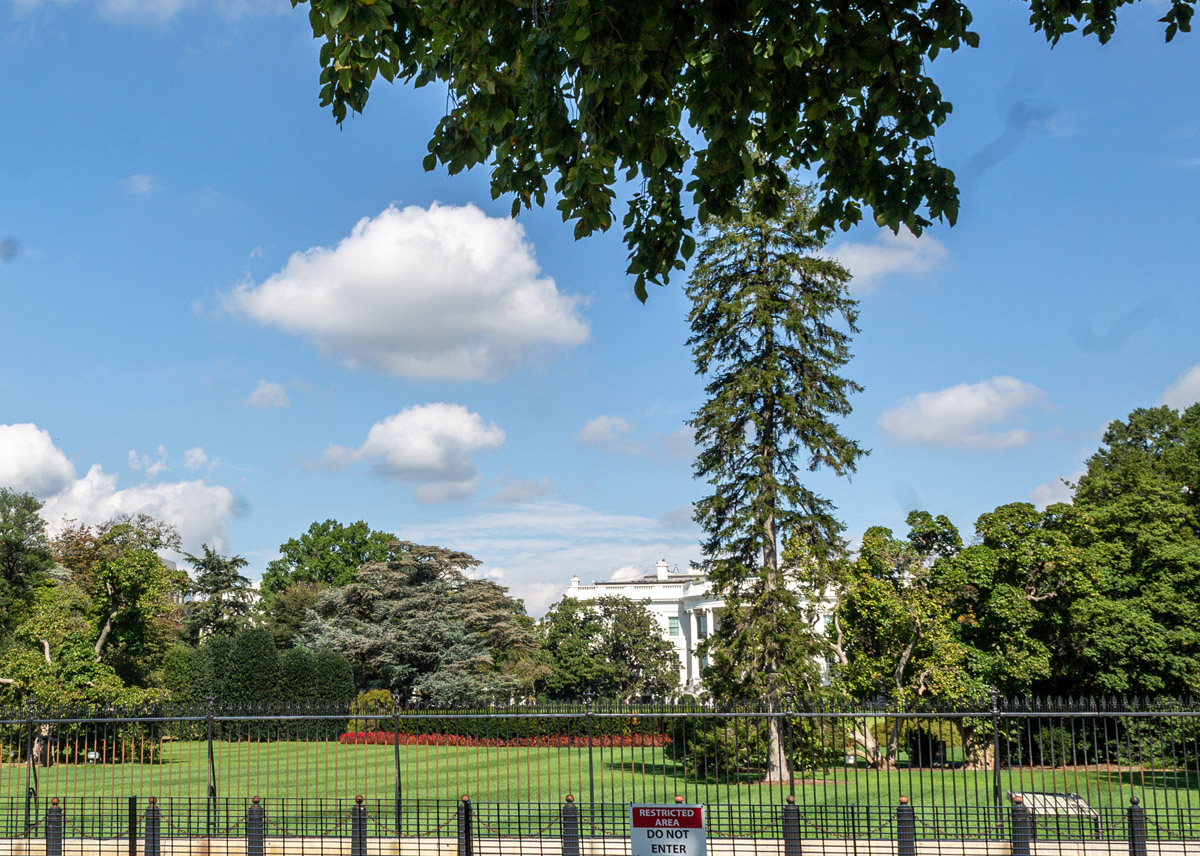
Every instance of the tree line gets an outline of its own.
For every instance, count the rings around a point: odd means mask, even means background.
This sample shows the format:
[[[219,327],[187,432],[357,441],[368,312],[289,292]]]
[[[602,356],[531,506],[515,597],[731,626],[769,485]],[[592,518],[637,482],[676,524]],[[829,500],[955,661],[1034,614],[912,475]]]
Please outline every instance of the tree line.
[[[0,703],[29,699],[45,705],[133,705],[170,701],[200,703],[211,697],[222,702],[252,704],[279,701],[345,701],[357,692],[398,698],[402,703],[434,706],[500,703],[529,698],[572,699],[588,692],[611,699],[666,698],[678,690],[676,657],[643,604],[610,598],[590,604],[563,600],[539,623],[499,585],[470,575],[481,562],[462,551],[401,541],[364,523],[314,522],[306,532],[280,546],[280,557],[270,563],[257,590],[242,573],[247,561],[203,545],[200,555],[184,554],[192,573],[172,568],[158,553],[179,548],[179,538],[170,527],[148,516],[118,518],[97,526],[69,525],[50,539],[35,496],[0,488]]]

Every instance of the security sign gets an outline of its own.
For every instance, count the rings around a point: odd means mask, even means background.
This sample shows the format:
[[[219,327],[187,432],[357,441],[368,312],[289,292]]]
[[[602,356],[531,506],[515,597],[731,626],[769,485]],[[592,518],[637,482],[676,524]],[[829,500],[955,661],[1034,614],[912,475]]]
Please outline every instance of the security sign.
[[[700,805],[668,804],[633,804],[631,808],[631,846],[632,856],[706,856],[706,832],[704,820],[704,807]]]

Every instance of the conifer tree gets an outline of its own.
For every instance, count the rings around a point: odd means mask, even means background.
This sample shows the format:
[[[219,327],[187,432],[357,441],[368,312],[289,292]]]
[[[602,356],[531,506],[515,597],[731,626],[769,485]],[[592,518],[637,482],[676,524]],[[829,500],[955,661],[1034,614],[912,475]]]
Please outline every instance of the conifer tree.
[[[786,204],[776,217],[763,216],[756,204],[757,183],[751,182],[734,216],[713,223],[703,237],[699,258],[687,289],[692,302],[690,344],[698,372],[708,377],[707,399],[691,421],[699,451],[694,473],[712,485],[712,492],[696,504],[696,519],[705,532],[703,552],[710,582],[728,606],[702,650],[711,659],[705,682],[718,698],[764,698],[774,705],[783,692],[811,686],[818,674],[813,656],[819,644],[789,577],[807,569],[788,568],[781,560],[780,545],[792,539],[805,545],[812,562],[822,563],[839,548],[841,527],[831,503],[804,485],[801,471],[827,468],[841,476],[852,472],[863,450],[840,432],[833,419],[850,413],[849,396],[861,387],[839,374],[850,359],[850,335],[856,331],[857,303],[847,295],[848,271],[834,260],[818,256],[822,239],[811,227],[814,190],[793,185],[786,193]],[[784,777],[780,729],[774,727],[766,777],[774,781]]]

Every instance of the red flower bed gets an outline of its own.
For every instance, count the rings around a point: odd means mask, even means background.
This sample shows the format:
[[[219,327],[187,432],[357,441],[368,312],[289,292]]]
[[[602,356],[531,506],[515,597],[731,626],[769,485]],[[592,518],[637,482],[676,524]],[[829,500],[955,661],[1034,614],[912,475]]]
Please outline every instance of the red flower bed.
[[[434,733],[430,734],[400,734],[390,731],[372,731],[368,732],[345,732],[338,737],[339,743],[351,745],[388,745],[433,746],[488,747],[575,748],[588,746],[590,738],[559,735],[513,738],[482,738]],[[636,734],[626,736],[602,735],[591,738],[591,746],[602,748],[622,748],[663,747],[670,740],[663,734]]]

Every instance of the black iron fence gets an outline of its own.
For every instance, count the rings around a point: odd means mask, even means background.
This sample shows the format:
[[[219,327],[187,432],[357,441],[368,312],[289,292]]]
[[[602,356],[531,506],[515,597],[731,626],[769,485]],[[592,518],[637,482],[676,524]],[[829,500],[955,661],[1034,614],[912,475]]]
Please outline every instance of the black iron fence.
[[[913,856],[925,847],[1032,855],[1049,848],[1138,854],[1177,847],[1200,853],[1200,713],[1194,703],[1176,701],[992,702],[972,707],[899,709],[883,705],[836,709],[782,702],[757,708],[603,704],[447,710],[406,707],[397,703],[232,707],[209,703],[133,710],[52,710],[33,705],[0,711],[0,853],[160,855],[221,845],[225,854],[343,853],[354,856],[454,851],[459,856],[528,851],[566,856],[628,853],[630,804],[682,802],[705,805],[710,854],[760,850],[798,856],[801,848],[867,856],[879,851]]]

